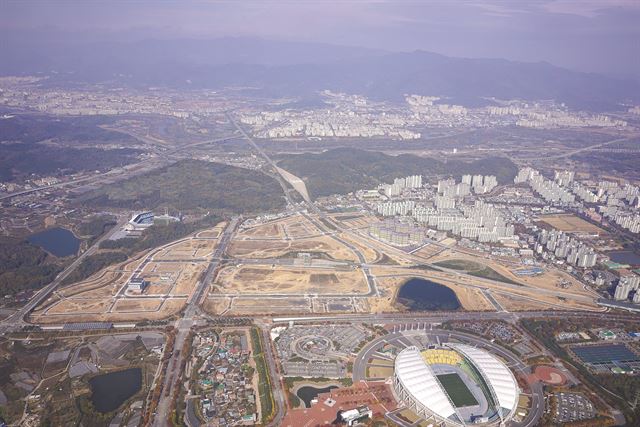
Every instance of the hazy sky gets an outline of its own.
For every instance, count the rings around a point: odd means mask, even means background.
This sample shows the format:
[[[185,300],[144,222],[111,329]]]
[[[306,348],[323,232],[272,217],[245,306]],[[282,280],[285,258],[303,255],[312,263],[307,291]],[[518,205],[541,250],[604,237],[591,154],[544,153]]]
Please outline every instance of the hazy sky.
[[[390,0],[292,0],[288,1],[254,0],[217,1],[195,0],[173,1],[21,0],[0,0],[0,29],[5,30],[25,30],[83,32],[79,39],[106,38],[126,39],[145,38],[252,36],[284,40],[313,41],[381,48],[388,50],[410,50],[421,49],[453,56],[478,57],[496,57],[528,61],[546,61],[574,69],[629,75],[640,77],[640,0],[426,0],[420,1]]]

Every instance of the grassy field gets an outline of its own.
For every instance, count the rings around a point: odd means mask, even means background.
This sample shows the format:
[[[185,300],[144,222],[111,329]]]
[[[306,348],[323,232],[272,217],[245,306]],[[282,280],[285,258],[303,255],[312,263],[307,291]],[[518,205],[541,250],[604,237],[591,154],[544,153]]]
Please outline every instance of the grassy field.
[[[523,286],[521,284],[506,277],[492,269],[488,267],[486,267],[481,270],[469,272],[470,275],[474,276],[488,279],[516,285]]]
[[[442,267],[456,270],[467,271],[475,271],[482,270],[483,266],[475,262],[466,260],[458,259],[454,259],[452,260],[447,260],[434,263],[436,265]]]
[[[522,285],[506,277],[489,267],[483,265],[472,261],[460,259],[454,259],[452,260],[446,260],[434,263],[434,265],[445,268],[467,272],[470,275],[511,284]]]
[[[453,403],[457,408],[477,405],[478,402],[465,384],[457,373],[450,373],[436,376],[451,399]]]

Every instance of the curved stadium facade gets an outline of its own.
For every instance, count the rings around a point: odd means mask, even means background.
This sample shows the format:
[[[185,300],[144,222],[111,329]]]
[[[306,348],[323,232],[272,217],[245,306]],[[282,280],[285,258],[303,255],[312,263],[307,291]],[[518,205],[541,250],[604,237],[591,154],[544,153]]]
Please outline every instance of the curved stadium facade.
[[[500,359],[486,351],[469,345],[454,343],[449,343],[442,346],[420,350],[416,347],[409,347],[400,352],[395,361],[393,384],[396,395],[407,407],[420,416],[438,425],[452,426],[481,425],[491,426],[503,424],[512,417],[518,404],[519,390],[515,377],[510,370]]]

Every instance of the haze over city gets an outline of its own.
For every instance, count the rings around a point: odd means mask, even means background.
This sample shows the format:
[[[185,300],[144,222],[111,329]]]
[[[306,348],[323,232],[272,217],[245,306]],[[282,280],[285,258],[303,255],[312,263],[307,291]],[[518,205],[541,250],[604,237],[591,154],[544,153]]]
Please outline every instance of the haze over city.
[[[147,1],[124,2],[52,0],[48,1],[4,1],[0,10],[0,425],[121,427],[226,426],[524,427],[545,426],[639,426],[640,416],[640,2],[627,0],[445,1]]]
[[[530,62],[545,61],[575,70],[607,73],[622,76],[640,77],[639,27],[640,7],[635,0],[550,0],[528,1],[509,0],[477,1],[384,1],[380,0],[324,1],[188,1],[157,2],[144,1],[111,3],[102,1],[4,2],[0,19],[2,31],[20,38],[57,39],[78,43],[90,40],[111,40],[126,41],[154,38],[167,39],[180,38],[258,37],[278,40],[326,43],[395,51],[425,50],[450,56],[477,58],[501,58]]]

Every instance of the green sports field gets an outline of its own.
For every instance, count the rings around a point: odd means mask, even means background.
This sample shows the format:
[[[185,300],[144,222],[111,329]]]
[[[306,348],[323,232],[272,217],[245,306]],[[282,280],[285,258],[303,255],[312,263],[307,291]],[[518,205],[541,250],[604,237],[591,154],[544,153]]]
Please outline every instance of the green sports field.
[[[443,387],[451,399],[455,407],[464,407],[477,405],[478,403],[474,396],[457,373],[451,373],[449,374],[437,375],[437,377]]]

